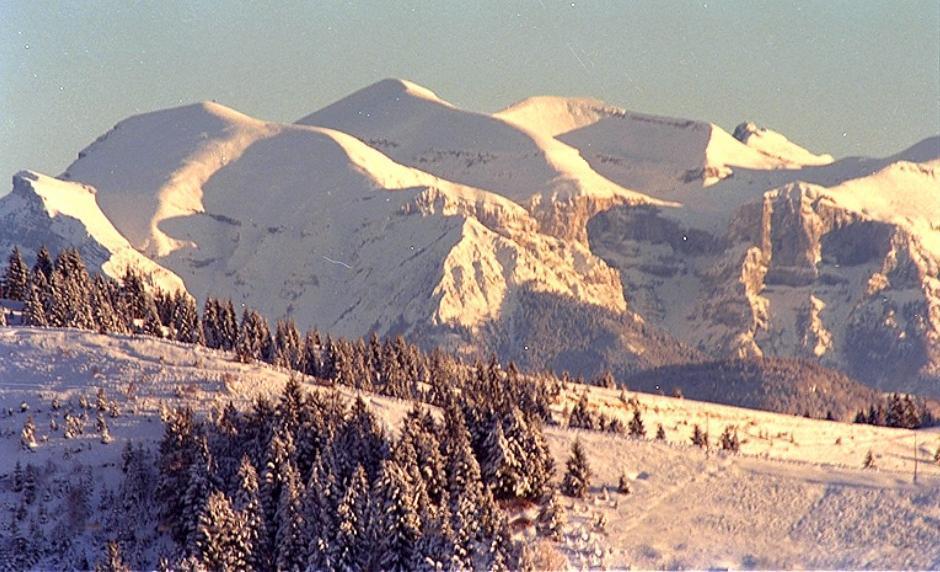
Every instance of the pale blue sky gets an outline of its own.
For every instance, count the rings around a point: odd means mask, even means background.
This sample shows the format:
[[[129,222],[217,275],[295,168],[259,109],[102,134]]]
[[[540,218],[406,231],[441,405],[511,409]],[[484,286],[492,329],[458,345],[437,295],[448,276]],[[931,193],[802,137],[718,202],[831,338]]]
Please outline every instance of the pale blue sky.
[[[60,2],[0,0],[0,178],[26,167],[58,175],[86,145],[128,115],[211,98],[258,118],[290,122],[383,77],[402,77],[424,85],[460,107],[490,112],[535,94],[590,95],[635,111],[714,121],[729,130],[741,121],[752,120],[780,131],[809,148],[838,155],[888,155],[940,131],[940,1],[699,2],[598,2],[535,0],[484,2],[204,2]]]

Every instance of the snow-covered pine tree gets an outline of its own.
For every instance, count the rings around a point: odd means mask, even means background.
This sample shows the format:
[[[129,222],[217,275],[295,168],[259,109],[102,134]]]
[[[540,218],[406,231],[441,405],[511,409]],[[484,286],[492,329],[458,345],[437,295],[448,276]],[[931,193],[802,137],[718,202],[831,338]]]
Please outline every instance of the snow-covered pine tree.
[[[247,535],[245,542],[248,552],[246,563],[247,568],[256,570],[266,568],[270,561],[271,551],[266,544],[268,537],[265,518],[261,504],[257,471],[246,453],[241,459],[236,477],[237,481],[237,487],[234,493],[233,508],[238,511],[241,519],[245,524]]]
[[[445,409],[444,424],[442,432],[441,449],[445,462],[451,526],[454,537],[454,557],[459,566],[470,567],[475,540],[479,537],[480,524],[478,512],[483,500],[483,488],[479,465],[471,446],[469,433],[464,423],[463,415],[454,405]]]
[[[4,297],[14,300],[21,301],[25,301],[28,294],[29,274],[29,270],[23,259],[18,247],[14,247],[11,252],[8,258],[8,263],[2,281],[2,290]]]
[[[371,553],[371,565],[387,572],[410,571],[420,564],[418,557],[417,545],[420,538],[420,522],[414,494],[404,470],[396,461],[389,459],[382,462],[373,489],[370,512],[371,516],[370,523],[372,530],[370,537],[374,542]]]
[[[579,498],[583,498],[589,487],[592,474],[588,462],[586,454],[579,438],[572,444],[571,455],[566,462],[566,472],[563,478],[562,485],[562,492],[568,496]]]
[[[279,320],[276,324],[276,332],[274,341],[276,357],[275,365],[295,370],[299,370],[302,362],[303,352],[299,333],[297,329],[296,325],[292,319]]]
[[[222,337],[219,310],[219,301],[212,297],[207,297],[203,309],[201,324],[202,325],[203,337],[206,347],[214,349],[218,349],[222,347]]]
[[[598,428],[595,414],[590,410],[587,392],[585,391],[581,396],[578,401],[572,409],[569,417],[568,426],[572,428],[579,428],[591,430],[595,430]]]
[[[35,429],[35,424],[32,415],[29,415],[21,431],[21,447],[25,450],[29,450],[31,451],[36,449],[38,445],[36,441]]]
[[[693,428],[693,434],[691,439],[693,444],[700,447],[707,448],[708,443],[708,439],[707,435],[703,432],[698,424],[695,424]]]
[[[548,495],[548,497],[540,509],[537,519],[537,529],[540,534],[547,537],[552,540],[556,541],[560,540],[564,534],[564,530],[567,523],[567,518],[564,509],[556,492],[553,488]]]
[[[367,538],[369,486],[364,468],[360,464],[353,472],[336,512],[336,521],[335,540],[330,547],[331,555],[330,564],[337,570],[362,570],[366,566],[369,547]]]
[[[24,310],[24,324],[35,327],[47,327],[49,324],[46,314],[43,290],[45,289],[45,279],[41,273],[36,275],[34,279],[30,281],[28,294]]]
[[[204,565],[211,570],[217,570],[226,572],[246,570],[250,568],[252,550],[249,531],[243,516],[236,511],[224,493],[216,491],[208,496],[199,517],[195,536],[196,554]]]
[[[738,436],[737,428],[731,425],[726,426],[720,437],[720,446],[722,450],[733,452],[738,452],[740,449],[740,442]]]
[[[109,540],[106,545],[104,557],[95,566],[95,572],[130,572],[131,569],[124,563],[120,546],[116,540]]]
[[[95,276],[92,282],[92,287],[89,293],[89,302],[94,323],[97,331],[101,333],[122,332],[126,331],[123,320],[118,318],[112,304],[108,286],[104,277],[100,274]]]
[[[491,428],[483,444],[483,455],[481,461],[481,472],[485,483],[490,487],[497,498],[511,498],[516,496],[519,487],[518,462],[505,436],[501,422],[495,418],[490,423]]]
[[[626,474],[622,470],[618,480],[618,492],[621,494],[626,495],[631,493],[630,481]]]
[[[208,459],[202,458],[197,458],[189,465],[187,482],[185,491],[183,492],[178,527],[181,539],[180,543],[189,552],[194,552],[196,548],[197,531],[200,515],[207,500],[212,491],[208,466]]]
[[[184,293],[178,292],[176,298],[174,309],[171,321],[176,340],[186,343],[199,344],[203,344],[204,341],[195,302],[190,296]]]
[[[646,435],[646,431],[639,407],[634,407],[633,415],[629,424],[629,435],[636,438],[644,438]]]
[[[275,543],[275,566],[278,571],[301,572],[307,568],[307,544],[304,537],[305,526],[302,505],[302,500],[304,493],[300,478],[293,463],[289,462],[284,466],[282,481],[275,519],[276,524]]]
[[[37,253],[36,260],[32,268],[32,272],[35,273],[41,272],[46,280],[50,279],[54,266],[53,259],[45,245],[42,245]]]
[[[320,365],[321,359],[321,343],[319,334],[315,329],[308,331],[304,339],[303,348],[303,372],[308,375],[315,377],[321,377],[321,369]]]

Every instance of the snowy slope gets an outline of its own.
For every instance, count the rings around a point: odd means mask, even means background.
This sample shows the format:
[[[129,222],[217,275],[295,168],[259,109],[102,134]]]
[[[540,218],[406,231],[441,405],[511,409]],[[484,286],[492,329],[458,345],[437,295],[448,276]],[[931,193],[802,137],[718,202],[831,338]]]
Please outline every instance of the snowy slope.
[[[87,150],[67,171],[72,178],[96,184],[105,209],[137,244],[184,278],[190,291],[200,300],[209,294],[228,295],[273,317],[292,315],[303,328],[316,325],[344,335],[361,335],[371,330],[404,332],[416,324],[473,328],[498,316],[520,286],[574,296],[584,302],[621,310],[626,308],[616,274],[579,243],[564,241],[535,231],[537,224],[522,207],[499,195],[457,184],[397,163],[353,137],[334,130],[307,126],[267,124],[247,118],[216,104],[202,104],[127,119]],[[131,167],[109,167],[131,163],[127,149],[150,162],[139,178]],[[139,197],[132,212],[127,212],[133,197]]]
[[[446,179],[498,193],[526,207],[535,214],[552,235],[573,235],[568,226],[553,224],[551,219],[555,205],[596,212],[598,205],[625,203],[633,204],[651,202],[649,198],[620,186],[602,177],[588,165],[577,150],[548,135],[510,123],[499,117],[459,109],[440,99],[428,90],[403,80],[387,79],[374,84],[299,120],[299,124],[322,126],[346,132],[379,149],[400,163],[418,168]],[[565,214],[576,219],[577,214]]]
[[[940,515],[940,467],[930,461],[940,439],[936,433],[835,423],[630,392],[624,397],[637,402],[650,436],[661,423],[667,436],[665,442],[553,427],[546,432],[560,472],[574,439],[584,442],[594,474],[589,495],[581,501],[562,497],[568,518],[567,534],[555,546],[575,565],[652,568],[934,568],[940,561],[933,524]],[[288,374],[266,366],[236,364],[228,354],[167,341],[127,336],[107,336],[77,331],[0,328],[0,408],[11,412],[0,418],[0,473],[8,475],[17,461],[45,467],[43,477],[50,486],[79,474],[89,474],[95,483],[113,486],[120,477],[120,453],[127,440],[154,445],[162,436],[161,409],[189,403],[202,416],[230,401],[243,407],[255,396],[279,393]],[[93,430],[71,441],[49,428],[50,419],[59,418],[84,395],[92,404],[98,387],[119,404],[121,416],[108,420],[114,443],[103,445]],[[587,390],[593,407],[628,422],[634,409],[613,390],[567,385],[554,408],[559,418]],[[694,423],[709,431],[713,442],[726,425],[736,425],[742,440],[742,455],[729,455],[692,447],[689,440]],[[392,428],[399,424],[411,403],[364,394],[382,421]],[[19,449],[19,431],[29,414],[36,421],[39,444],[34,452]],[[534,540],[534,527],[520,518],[535,515],[532,508],[512,514],[518,536]],[[621,472],[630,480],[631,495],[614,492]],[[879,469],[861,470],[863,458],[870,449]],[[608,520],[604,531],[594,530],[592,524],[600,513]],[[2,490],[0,500],[9,509],[16,496]],[[917,483],[912,482],[914,451],[920,460]],[[62,409],[49,407],[57,397]]]
[[[14,176],[12,192],[0,198],[0,251],[7,252],[16,245],[30,258],[44,245],[54,253],[66,247],[77,247],[91,271],[100,271],[113,278],[122,278],[128,268],[136,268],[154,277],[155,285],[169,291],[184,289],[183,283],[177,275],[139,254],[115,228],[99,207],[94,189],[86,185],[63,181],[30,171],[22,171]]]

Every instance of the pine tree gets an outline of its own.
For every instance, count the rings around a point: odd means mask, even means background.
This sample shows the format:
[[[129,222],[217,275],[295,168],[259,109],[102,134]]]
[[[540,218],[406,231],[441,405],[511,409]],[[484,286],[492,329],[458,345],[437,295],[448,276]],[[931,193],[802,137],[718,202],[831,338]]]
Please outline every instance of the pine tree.
[[[695,424],[693,428],[692,443],[697,446],[704,448],[708,448],[708,435],[702,431],[699,425]]]
[[[876,468],[875,459],[871,450],[868,451],[863,462],[863,468],[868,469],[872,469]]]
[[[21,445],[24,450],[35,450],[38,445],[36,441],[35,430],[35,425],[32,416],[28,416],[21,432]]]
[[[96,275],[93,281],[91,290],[89,294],[89,302],[91,309],[92,317],[96,330],[101,333],[109,333],[113,332],[120,333],[126,331],[126,327],[121,319],[117,315],[112,303],[107,282],[101,275]]]
[[[28,293],[29,271],[25,263],[18,248],[14,247],[8,259],[8,264],[5,271],[2,282],[2,290],[6,297],[13,300],[22,301],[26,301]]]
[[[631,493],[630,480],[624,472],[621,472],[618,482],[618,492],[621,494],[626,495]]]
[[[248,552],[246,563],[246,567],[252,569],[261,569],[266,568],[269,561],[270,553],[265,544],[268,538],[265,518],[260,498],[258,477],[257,472],[247,455],[243,455],[237,473],[237,486],[233,500],[233,506],[238,512],[246,527],[247,535],[245,542]]]
[[[573,497],[582,498],[587,492],[592,474],[582,445],[579,439],[573,444],[571,455],[566,463],[566,471],[562,483],[562,492],[567,495]]]
[[[720,438],[720,446],[722,450],[734,452],[738,452],[740,449],[740,443],[736,427],[732,426],[726,426]]]
[[[44,276],[44,279],[48,281],[51,276],[54,266],[52,258],[47,248],[43,244],[38,251],[36,261],[32,269],[33,274],[41,272]]]
[[[554,541],[558,541],[562,538],[567,521],[566,515],[564,509],[556,492],[552,490],[547,499],[540,509],[537,519],[537,529],[539,533]]]
[[[520,487],[518,471],[519,463],[504,433],[502,425],[499,421],[494,419],[491,425],[492,427],[483,446],[483,456],[481,464],[481,470],[484,482],[488,484],[497,498],[513,498]]]
[[[303,357],[304,373],[314,377],[322,377],[321,372],[320,360],[321,348],[321,343],[319,335],[316,330],[309,330],[304,338]]]
[[[632,437],[643,438],[646,436],[646,432],[644,424],[642,420],[641,413],[638,407],[634,407],[633,415],[629,424],[629,432]]]
[[[656,437],[657,440],[665,440],[666,436],[664,428],[662,424],[658,424],[657,428]]]
[[[420,537],[420,523],[413,491],[402,467],[392,460],[387,460],[382,462],[373,491],[371,511],[372,517],[373,562],[379,569],[391,572],[412,570],[417,564],[417,544]]]
[[[442,454],[445,460],[451,527],[454,537],[454,558],[464,566],[470,566],[475,541],[478,537],[480,526],[478,514],[484,495],[479,465],[471,447],[469,433],[464,422],[463,415],[452,407],[445,410],[443,433],[441,445]]]
[[[197,459],[189,465],[187,485],[183,493],[181,511],[179,517],[179,529],[182,540],[181,544],[191,551],[195,545],[199,518],[205,504],[211,492],[212,492],[206,459]]]
[[[106,544],[106,553],[103,560],[96,564],[95,568],[95,572],[130,572],[130,568],[124,564],[120,546],[116,541],[112,540]]]
[[[338,506],[336,514],[337,519],[335,541],[330,548],[332,553],[331,564],[336,570],[361,570],[365,566],[369,547],[367,543],[368,508],[369,490],[365,471],[360,464],[353,473]]]
[[[242,515],[234,510],[231,503],[224,493],[216,491],[209,495],[199,517],[195,535],[196,553],[203,564],[211,570],[230,571],[247,570],[250,566],[252,551],[249,531]]]
[[[197,344],[204,344],[204,341],[195,302],[191,297],[184,293],[177,293],[175,304],[171,321],[176,340],[186,343]]]
[[[46,287],[45,279],[41,273],[35,275],[30,282],[28,294],[24,310],[24,324],[35,327],[48,327],[49,323],[46,315],[44,299],[44,291]]]
[[[218,349],[222,347],[222,335],[219,310],[219,304],[217,300],[211,297],[207,297],[204,305],[202,317],[202,325],[203,337],[206,347],[214,349]]]

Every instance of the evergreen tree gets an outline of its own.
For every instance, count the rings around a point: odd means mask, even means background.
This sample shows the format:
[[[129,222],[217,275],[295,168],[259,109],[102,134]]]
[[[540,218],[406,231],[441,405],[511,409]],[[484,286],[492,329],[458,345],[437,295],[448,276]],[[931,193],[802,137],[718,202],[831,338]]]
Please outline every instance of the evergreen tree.
[[[304,373],[314,377],[322,377],[320,364],[321,344],[319,333],[315,330],[309,330],[304,338],[303,357]]]
[[[199,344],[203,344],[204,341],[197,311],[194,300],[186,294],[179,292],[176,297],[173,313],[171,321],[176,340],[186,343]]]
[[[220,321],[219,302],[215,298],[207,297],[204,305],[202,317],[202,325],[203,337],[206,347],[214,349],[218,349],[222,347],[222,334]]]
[[[246,527],[247,535],[245,542],[248,549],[246,560],[246,567],[252,569],[263,569],[269,564],[270,552],[265,544],[268,538],[266,523],[260,497],[258,477],[256,470],[247,455],[243,455],[237,472],[237,487],[234,494],[234,507],[238,512]]]
[[[234,510],[229,500],[222,492],[216,491],[209,495],[198,519],[195,542],[198,556],[203,564],[211,570],[230,571],[246,570],[250,567],[252,549],[248,527],[242,516]]]
[[[330,547],[332,552],[331,563],[334,569],[352,571],[364,569],[370,547],[367,543],[368,507],[369,489],[365,471],[360,464],[353,473],[338,506],[336,515],[337,519],[335,540],[334,544]]]
[[[726,426],[720,438],[720,446],[722,450],[734,452],[738,452],[740,449],[740,443],[736,427],[732,426]]]
[[[2,290],[5,297],[13,300],[22,301],[27,300],[29,279],[29,271],[27,266],[24,261],[18,248],[14,247],[8,259],[8,264],[5,271],[2,282]]]
[[[96,330],[101,333],[120,333],[127,330],[122,320],[118,317],[112,304],[108,286],[105,279],[100,275],[96,275],[93,281],[92,287],[89,296],[89,302],[93,320]]]
[[[692,443],[697,446],[704,448],[708,448],[708,435],[702,431],[699,425],[695,424],[693,428]]]
[[[289,462],[284,466],[283,480],[275,518],[277,528],[275,538],[275,565],[278,570],[285,571],[301,571],[306,568],[307,558],[307,548],[304,539],[304,524],[302,506],[303,491],[297,471],[293,464]]]
[[[573,497],[582,498],[586,493],[590,484],[591,472],[586,455],[582,446],[580,440],[576,440],[572,447],[571,455],[566,463],[566,471],[562,483],[562,492],[567,495]]]
[[[40,284],[41,278],[32,280],[29,286],[29,291],[24,310],[24,324],[35,327],[48,327],[49,323],[46,316],[43,291],[45,284]],[[43,276],[38,274],[37,277]]]
[[[643,438],[646,436],[646,432],[644,424],[642,420],[641,413],[638,407],[634,407],[633,415],[629,424],[629,432],[632,437]]]
[[[419,564],[417,546],[420,535],[420,523],[413,491],[402,467],[392,460],[384,460],[381,465],[374,487],[371,501],[372,529],[371,539],[373,543],[372,563],[379,569],[390,572],[411,570]]]
[[[43,245],[39,249],[35,263],[31,271],[35,274],[41,272],[44,276],[44,278],[47,282],[50,278],[54,267],[53,260],[47,248]]]
[[[289,369],[300,370],[302,365],[303,351],[299,334],[294,321],[290,319],[279,320],[276,325],[276,331],[274,343],[275,347],[275,365]]]
[[[38,445],[36,441],[35,430],[35,425],[32,416],[28,416],[21,432],[21,447],[26,450],[35,450]]]
[[[657,428],[656,437],[657,440],[665,440],[666,436],[664,428],[662,424],[658,424]]]
[[[112,540],[106,544],[106,552],[103,560],[96,564],[95,568],[95,572],[130,572],[130,568],[124,564],[120,546],[116,541]]]
[[[558,541],[562,538],[567,521],[566,515],[564,509],[556,492],[552,490],[547,499],[540,509],[537,520],[537,529],[539,533],[554,541]]]
[[[631,493],[630,481],[629,480],[625,473],[621,472],[618,482],[618,492],[625,495]]]
[[[868,451],[863,462],[863,468],[868,469],[872,469],[876,468],[875,459],[871,450]]]

